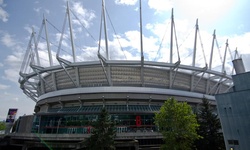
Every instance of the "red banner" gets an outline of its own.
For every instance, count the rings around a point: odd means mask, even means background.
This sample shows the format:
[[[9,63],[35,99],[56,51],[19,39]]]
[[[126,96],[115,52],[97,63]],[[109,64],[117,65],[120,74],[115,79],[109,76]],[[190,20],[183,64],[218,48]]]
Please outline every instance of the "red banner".
[[[141,126],[142,122],[141,124],[141,116],[136,116],[136,126]]]

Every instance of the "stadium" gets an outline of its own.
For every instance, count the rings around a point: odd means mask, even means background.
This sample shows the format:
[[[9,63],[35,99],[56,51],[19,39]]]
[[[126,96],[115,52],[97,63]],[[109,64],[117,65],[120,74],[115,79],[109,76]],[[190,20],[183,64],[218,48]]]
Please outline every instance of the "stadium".
[[[33,115],[23,116],[18,119],[15,132],[11,134],[11,145],[15,147],[20,147],[28,149],[36,149],[48,147],[55,149],[78,149],[85,148],[81,141],[90,136],[92,128],[92,123],[97,120],[98,115],[103,107],[107,109],[112,119],[116,124],[116,129],[117,133],[116,142],[117,149],[159,149],[159,146],[162,142],[162,137],[154,123],[154,114],[159,111],[161,106],[168,98],[173,97],[180,101],[184,101],[191,105],[195,112],[203,97],[209,100],[212,105],[216,108],[216,104],[214,95],[227,92],[233,85],[231,74],[226,74],[225,68],[226,54],[228,50],[228,42],[226,43],[225,52],[220,71],[212,69],[213,53],[216,41],[216,36],[214,31],[212,40],[212,48],[210,52],[210,62],[202,67],[196,65],[196,48],[199,30],[198,19],[195,26],[193,56],[191,60],[191,65],[182,64],[179,56],[179,52],[177,47],[177,59],[173,59],[175,43],[177,46],[173,9],[171,16],[171,22],[169,52],[169,62],[148,61],[144,59],[142,29],[140,28],[141,37],[140,50],[141,53],[140,60],[112,60],[109,56],[108,41],[105,28],[106,26],[105,5],[103,4],[101,27],[104,27],[105,45],[105,50],[104,55],[100,52],[102,48],[99,40],[99,46],[97,54],[99,60],[87,61],[76,61],[76,55],[72,30],[71,17],[75,16],[68,6],[66,10],[64,25],[68,22],[68,28],[70,32],[70,40],[72,57],[68,59],[63,58],[61,46],[65,32],[61,31],[61,37],[56,56],[57,63],[53,62],[49,39],[46,35],[48,34],[47,25],[51,23],[44,17],[42,25],[38,35],[33,30],[30,39],[20,72],[20,87],[26,95],[36,103]],[[45,67],[41,63],[38,48],[39,41],[43,28],[45,33],[45,40],[47,43],[47,52],[49,60],[49,65]]]

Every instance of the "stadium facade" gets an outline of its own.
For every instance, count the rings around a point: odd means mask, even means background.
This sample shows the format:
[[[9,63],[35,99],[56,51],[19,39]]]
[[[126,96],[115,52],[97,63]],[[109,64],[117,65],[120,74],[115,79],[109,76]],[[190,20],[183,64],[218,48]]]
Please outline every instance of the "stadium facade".
[[[47,68],[41,65],[37,46],[39,42],[40,35],[36,36],[34,30],[31,36],[21,69],[19,82],[21,90],[36,103],[34,115],[23,116],[18,119],[14,132],[9,135],[9,144],[15,148],[20,147],[24,149],[41,149],[46,147],[56,149],[80,149],[84,147],[81,141],[90,136],[92,128],[92,123],[97,120],[98,115],[103,107],[107,109],[116,125],[117,135],[116,139],[117,149],[141,149],[145,148],[150,149],[157,149],[162,142],[162,137],[154,123],[154,115],[160,108],[164,101],[171,97],[175,97],[179,101],[184,101],[191,105],[195,110],[200,103],[203,97],[207,98],[214,107],[216,104],[214,95],[220,93],[225,93],[233,86],[232,77],[225,73],[225,57],[222,63],[222,71],[218,71],[212,70],[213,54],[213,49],[216,38],[215,31],[213,35],[211,54],[209,64],[202,67],[195,66],[196,56],[196,45],[199,28],[197,19],[196,25],[192,65],[182,65],[179,56],[177,61],[173,63],[173,53],[175,29],[174,17],[172,12],[171,18],[170,59],[169,63],[144,60],[142,32],[142,27],[140,28],[141,34],[141,60],[113,60],[109,59],[108,41],[105,29],[105,44],[106,56],[102,55],[98,49],[97,53],[99,60],[78,62],[76,61],[73,35],[70,39],[72,48],[72,61],[66,60],[60,56],[60,47],[62,40],[60,40],[56,57],[58,62],[57,65],[53,65],[52,58],[52,53],[50,49],[50,43],[46,37],[48,57],[50,64]],[[68,5],[66,12],[69,25],[70,35],[72,35],[71,16],[71,12]],[[105,5],[103,5],[103,9],[102,20],[104,27],[106,26]],[[47,19],[44,18],[42,27],[47,35]],[[228,42],[225,49],[225,55],[228,47]],[[60,36],[63,37],[63,31]],[[142,25],[142,18],[140,22]]]

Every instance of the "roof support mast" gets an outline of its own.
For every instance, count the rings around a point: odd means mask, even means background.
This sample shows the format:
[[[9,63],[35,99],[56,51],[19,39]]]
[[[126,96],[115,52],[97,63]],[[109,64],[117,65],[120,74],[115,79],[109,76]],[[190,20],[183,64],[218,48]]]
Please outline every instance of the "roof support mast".
[[[216,37],[216,30],[214,30],[213,35],[212,44],[210,58],[209,67],[208,65],[209,68],[207,69],[211,70],[212,68],[213,53],[214,48],[214,44]],[[207,80],[206,93],[207,94],[208,94],[210,86],[210,80]],[[210,79],[210,74],[208,74],[208,79]]]
[[[75,51],[74,42],[72,29],[71,20],[69,6],[69,2],[67,2],[67,11],[69,24],[70,34],[71,40],[72,52],[73,58],[73,62],[76,62]]]
[[[51,66],[53,65],[52,54],[51,53],[49,40],[48,35],[46,21],[45,15],[43,15],[43,23],[45,28],[45,32],[46,38],[48,52],[49,58],[50,67]]]
[[[47,25],[45,16],[43,14],[43,21],[44,27],[46,38],[48,52],[49,58],[49,62],[50,66],[53,66],[53,61],[51,52],[50,47],[49,39]],[[55,76],[55,75],[56,74],[52,73],[53,86],[56,90]],[[42,77],[39,73],[39,77],[42,78]],[[44,86],[44,83],[40,84],[43,86]],[[43,90],[42,92],[44,92]]]
[[[222,73],[225,73],[225,64],[227,51],[228,45],[228,38],[226,41],[226,45],[225,49],[223,62],[222,67]]]
[[[197,35],[199,28],[198,23],[198,19],[196,19],[196,23],[195,34],[194,47],[193,54],[193,58],[192,65],[194,68],[195,64],[196,55],[197,43]]]
[[[109,60],[110,60],[109,52],[108,47],[108,37],[107,32],[106,17],[105,8],[105,4],[104,0],[102,0],[102,10],[104,25],[104,32],[105,40],[106,54],[106,59]]]
[[[35,51],[36,57],[37,65],[40,66],[40,62],[38,50],[38,45],[35,35],[33,38],[35,45]],[[35,34],[34,28],[32,26],[32,34]]]
[[[209,68],[210,71],[212,68],[212,64],[213,56],[214,42],[216,38],[216,30],[214,30],[212,44],[210,57]]]
[[[112,84],[111,73],[111,69],[110,64],[106,64],[105,62],[105,64],[103,63],[107,60],[110,60],[110,58],[108,46],[108,37],[107,30],[106,19],[105,2],[106,1],[102,0],[102,17],[101,21],[99,42],[98,55],[99,58],[105,75],[107,79],[108,84],[111,86],[114,84]],[[101,56],[100,53],[100,46],[101,36],[102,22],[103,20],[104,29],[105,43],[106,55],[106,59]],[[105,66],[105,65],[107,65],[106,69]]]
[[[192,66],[195,67],[196,56],[197,42],[197,35],[199,28],[198,23],[198,19],[196,19],[196,23],[195,27],[196,25],[195,32],[194,46],[193,53],[193,57]],[[191,82],[191,91],[195,90],[194,89],[194,72],[192,73]]]
[[[142,13],[141,4],[141,0],[140,1],[140,5],[139,3],[140,7],[139,5],[140,9],[140,40],[141,54],[141,78],[142,86],[144,86],[144,61],[143,46],[143,42],[142,27]]]
[[[38,50],[38,40],[37,42],[35,35],[33,38],[35,46],[35,52],[37,64],[39,66],[41,66],[40,61]],[[42,92],[43,94],[45,90],[44,89],[44,82],[41,82],[41,91],[37,93],[39,94],[37,95],[41,95]],[[46,41],[48,41],[47,34],[47,29],[45,26],[46,37]],[[32,34],[35,34],[34,28],[32,26]],[[41,74],[38,74],[39,79],[43,80],[42,79],[42,78]],[[53,62],[51,60],[50,62],[50,66],[52,66]],[[47,45],[48,47],[49,52],[51,51],[49,50],[50,46],[48,45]],[[52,60],[51,57],[48,58]],[[44,20],[45,22],[45,18],[44,16]],[[40,37],[40,32],[39,35]],[[48,42],[46,43],[48,44]],[[52,53],[48,53],[50,54]],[[50,56],[52,55],[48,55]]]
[[[171,20],[171,31],[170,44],[170,62],[172,65],[173,61],[173,34],[174,20],[173,9],[172,7]]]
[[[221,71],[225,76],[226,74],[225,65],[226,57],[228,46],[228,39],[227,39],[225,44],[226,44],[224,55],[223,61],[222,64],[222,71]],[[212,89],[216,88],[215,91],[215,93],[218,93],[220,90],[221,84],[219,84],[223,82],[223,77],[220,77],[219,81],[218,81]]]
[[[141,0],[140,1],[140,40],[141,54],[141,60],[143,63],[144,59],[143,48],[143,42],[142,29],[142,13],[141,4]]]
[[[21,74],[27,71],[27,67],[29,64],[30,59],[29,58],[32,47],[31,48],[32,42],[33,37],[34,39],[35,33],[36,32],[32,32],[32,33],[29,40],[28,46],[25,53],[23,61],[21,65],[21,67],[19,73],[20,74]]]
[[[173,36],[174,22],[173,8],[172,7],[171,18],[171,28],[170,43],[170,64],[174,63],[173,62]],[[169,88],[171,89],[173,84],[173,78],[172,80],[173,76],[172,78],[173,74],[172,76],[173,72],[172,74],[172,68],[170,68],[169,77],[169,82],[170,80],[169,84]]]

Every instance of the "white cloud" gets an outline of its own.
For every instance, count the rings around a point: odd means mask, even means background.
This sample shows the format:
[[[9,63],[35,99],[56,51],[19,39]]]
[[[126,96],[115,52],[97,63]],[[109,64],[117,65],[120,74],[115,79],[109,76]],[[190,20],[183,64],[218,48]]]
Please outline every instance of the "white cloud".
[[[133,31],[129,31],[125,32],[125,38],[128,42],[126,46],[125,44],[126,47],[131,47],[133,51],[136,50],[134,51],[140,52],[140,32],[135,30]]]
[[[98,60],[97,55],[97,47],[84,47],[84,49],[83,47],[79,53],[80,53],[80,54],[76,56],[76,60],[79,61],[91,61]],[[70,55],[70,59],[72,60],[72,58]],[[66,57],[65,55],[64,57]]]
[[[241,30],[245,28],[245,25],[243,24],[239,24],[241,25],[238,25],[237,29]]]
[[[33,34],[32,33],[32,28],[34,28],[34,31],[39,31],[39,28],[41,28],[35,25],[30,25],[26,24],[24,27],[25,30],[28,31],[29,35]],[[28,39],[31,37],[26,38]]]
[[[141,58],[136,56],[140,56],[136,54],[132,55],[128,48],[130,47],[123,47],[123,51],[121,48],[117,40],[112,40],[114,41],[109,41],[109,47],[110,59],[115,60],[138,60]],[[122,45],[125,46],[121,43],[126,43],[130,42],[124,39],[125,38],[120,38],[119,40]]]
[[[4,34],[1,39],[1,41],[3,44],[4,45],[8,47],[12,47],[16,45],[16,41],[12,38],[14,37],[12,36],[8,33],[4,33]]]
[[[48,14],[50,14],[50,11],[47,9],[45,9],[41,7],[36,7],[38,8],[33,8],[33,9],[36,13],[40,14],[42,10],[42,13],[44,13],[44,12]]]
[[[47,48],[42,49],[38,50],[40,63],[41,66],[46,67],[50,66],[49,56],[47,50]],[[55,57],[56,55],[54,51],[51,51],[53,65],[59,64],[58,63],[56,57]]]
[[[225,14],[227,14],[229,10],[233,8],[235,6],[236,0],[219,0],[221,1],[215,0],[194,0],[190,1],[184,0],[174,0],[173,3],[173,8],[178,11],[179,14],[182,14],[181,18],[185,18],[189,20],[193,20],[197,18],[204,19],[202,23],[205,25],[209,25],[213,24],[223,18]]]
[[[36,8],[33,8],[34,11],[38,13],[40,13],[40,12],[42,8],[40,7]]]
[[[91,26],[92,22],[91,22],[96,16],[93,10],[89,10],[84,8],[82,4],[83,3],[78,2],[74,2],[76,3],[73,3],[72,9],[75,14],[76,12],[75,16],[76,15],[78,19],[77,19],[74,17],[72,17],[72,22],[77,25],[79,25],[83,24],[85,28],[89,28]]]
[[[25,25],[24,28],[27,32],[28,31],[29,34],[32,34],[32,29],[29,25]]]
[[[9,15],[1,6],[0,9],[0,18],[3,22],[7,22],[8,20]]]
[[[115,3],[119,5],[135,5],[136,4],[138,0],[115,0]]]
[[[3,33],[3,35],[1,39],[2,44],[9,48],[9,49],[13,50],[11,55],[6,56],[5,60],[4,61],[4,65],[9,69],[4,70],[4,77],[2,78],[15,82],[16,84],[19,76],[19,70],[22,62],[23,54],[23,48],[21,44],[16,41],[14,36],[9,34],[10,33]]]
[[[15,55],[11,55],[7,56],[7,57],[5,61],[10,62],[14,62],[18,64],[19,62],[20,64],[20,60],[19,56],[21,56],[16,53]],[[13,64],[12,63],[12,65],[13,65]]]
[[[250,37],[250,32],[247,32],[241,35],[235,35],[227,37],[229,40],[229,45],[231,49],[232,47],[232,50],[235,50],[236,48],[236,46],[240,54],[248,54],[250,53],[249,49],[250,51],[250,45],[249,41]]]
[[[19,76],[18,71],[20,71],[16,68],[11,68],[4,70],[5,77],[3,78],[13,82],[17,83]]]
[[[8,85],[0,84],[0,90],[4,90],[10,88],[10,86]]]
[[[114,34],[114,40],[108,42],[109,48],[110,58],[113,60],[126,60],[124,59],[131,60],[140,60],[141,56],[140,36],[140,35],[139,31],[133,30],[134,31],[129,31],[124,33],[124,35],[120,35],[118,36],[119,40],[119,43],[117,39]],[[158,43],[158,39],[154,37],[150,36],[150,37],[143,36],[143,51],[145,60],[152,60],[155,58],[156,52],[158,48],[157,41]],[[104,45],[104,41],[102,41],[102,47],[106,47]],[[102,51],[104,56],[105,54],[105,52]],[[122,49],[120,46],[121,43]]]
[[[3,22],[7,22],[9,17],[9,15],[3,8],[4,6],[5,8],[6,4],[4,4],[3,0],[0,0],[0,18]]]
[[[156,13],[160,13],[162,12],[169,11],[172,7],[173,9],[173,0],[148,0],[148,4],[151,9],[155,9],[156,11]]]
[[[18,52],[16,52],[11,55],[7,56],[7,59],[6,57],[5,61],[8,66],[8,69],[4,70],[4,74],[5,74],[4,78],[11,81],[15,83],[17,83],[19,76],[19,72],[22,61],[22,58],[23,54]]]
[[[45,12],[48,14],[50,14],[50,11],[47,9],[45,9]]]
[[[19,98],[18,97],[14,97],[13,100],[17,102],[19,101]]]

